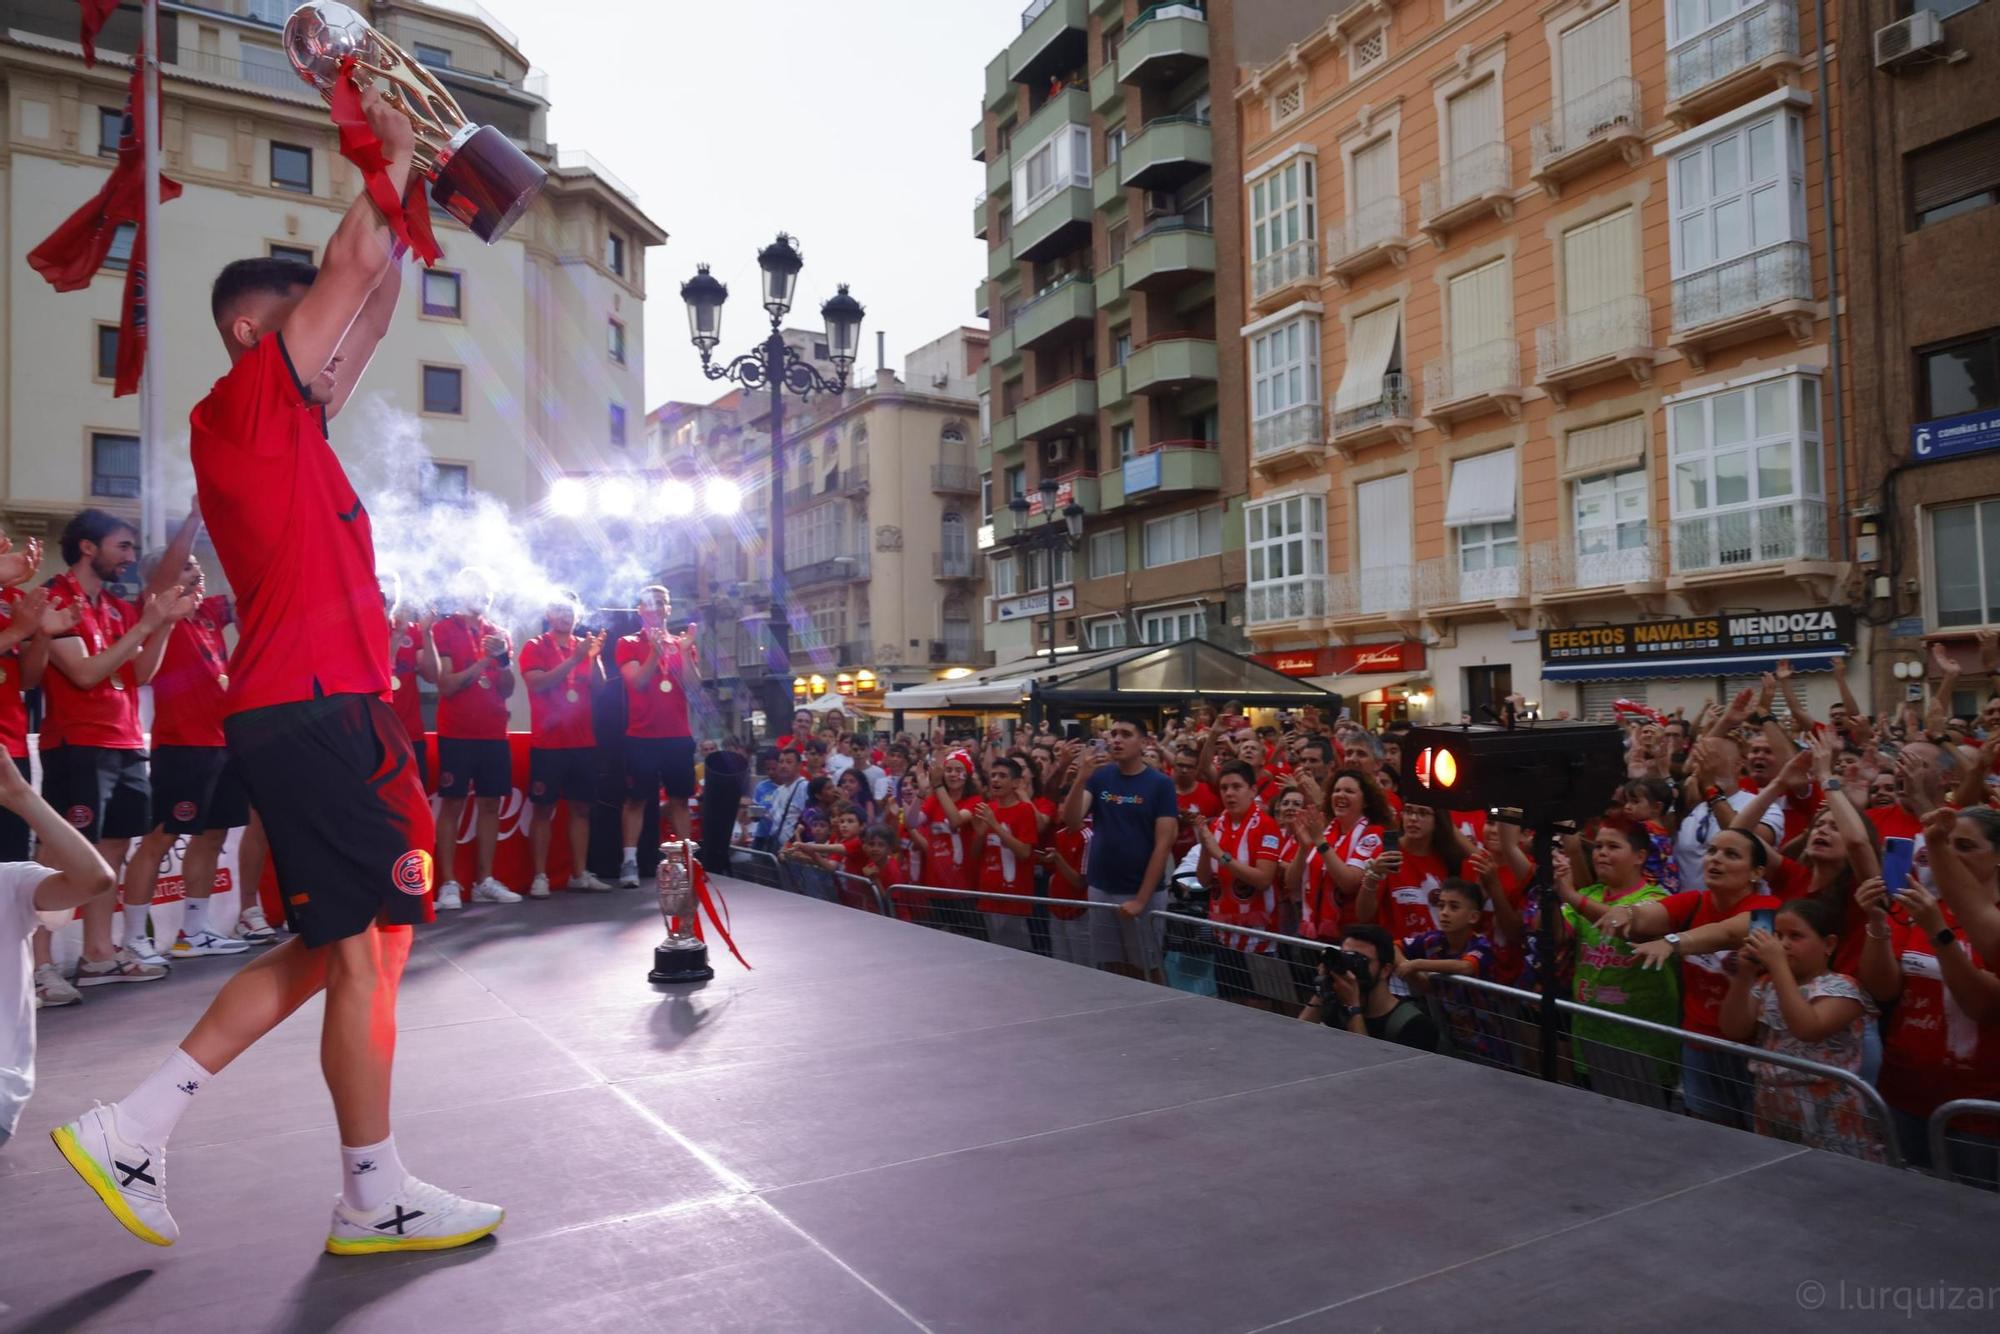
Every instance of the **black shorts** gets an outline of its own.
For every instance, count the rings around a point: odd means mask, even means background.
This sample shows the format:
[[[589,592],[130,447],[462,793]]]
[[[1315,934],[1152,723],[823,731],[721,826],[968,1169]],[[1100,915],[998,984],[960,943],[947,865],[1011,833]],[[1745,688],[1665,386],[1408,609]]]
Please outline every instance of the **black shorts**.
[[[433,815],[418,776],[410,741],[389,705],[374,696],[345,694],[251,710],[225,720],[229,751],[266,831],[289,926],[314,948],[366,931],[371,924],[410,925],[432,921]]]
[[[135,838],[151,830],[151,796],[146,753],[138,750],[68,745],[42,751],[42,796],[90,841]]]
[[[501,739],[473,739],[438,737],[439,771],[437,787],[438,795],[445,798],[462,798],[470,794],[485,798],[505,798],[512,790],[511,754],[508,741]]]
[[[532,748],[530,755],[530,801],[539,806],[553,806],[557,801],[588,802],[594,798],[596,786],[596,752],[594,747]]]
[[[249,813],[248,796],[225,747],[157,745],[152,752],[152,809],[154,825],[174,834],[190,834],[247,826]]]
[[[0,862],[24,862],[30,859],[31,830],[24,819],[10,811],[0,808]],[[26,758],[14,758],[13,762],[24,781],[31,781],[31,762]]]
[[[695,743],[691,737],[652,738],[629,736],[625,738],[626,793],[629,799],[643,800],[657,789],[664,788],[669,797],[685,801],[693,797],[696,790],[695,765]]]

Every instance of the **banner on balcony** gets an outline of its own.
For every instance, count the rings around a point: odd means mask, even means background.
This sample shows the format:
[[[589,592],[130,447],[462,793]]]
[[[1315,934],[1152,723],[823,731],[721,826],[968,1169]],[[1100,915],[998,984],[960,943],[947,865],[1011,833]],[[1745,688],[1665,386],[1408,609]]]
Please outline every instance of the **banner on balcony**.
[[[1912,428],[1911,451],[1914,462],[1927,462],[2000,448],[2000,411],[1988,411],[1915,424]]]
[[[1647,674],[1722,675],[1758,670],[1751,663],[1796,657],[1808,660],[1801,667],[1820,666],[1851,651],[1857,630],[1853,612],[1844,608],[1817,608],[1793,611],[1756,612],[1542,631],[1539,638],[1545,678],[1557,679],[1575,672],[1606,668],[1643,668]]]

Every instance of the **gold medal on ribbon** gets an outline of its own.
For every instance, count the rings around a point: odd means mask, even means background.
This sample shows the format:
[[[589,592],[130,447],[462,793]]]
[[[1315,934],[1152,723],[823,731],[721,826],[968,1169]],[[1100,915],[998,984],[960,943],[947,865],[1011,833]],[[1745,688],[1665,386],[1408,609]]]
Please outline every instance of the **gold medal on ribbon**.
[[[674,688],[671,681],[663,679],[659,684],[659,688],[662,693],[671,693]]]
[[[124,681],[114,675],[111,679],[112,688],[122,691],[126,688]]]
[[[480,688],[489,690],[493,688],[491,678],[482,675],[477,682]]]
[[[8,678],[4,667],[0,667],[0,684],[5,684]]]
[[[574,704],[579,702],[580,697],[578,691],[571,689],[566,692],[566,699],[568,703]]]
[[[226,692],[229,688],[229,677],[227,673],[219,673],[217,679],[219,687]]]
[[[391,685],[392,692],[401,691],[403,683],[399,675],[392,676]]]

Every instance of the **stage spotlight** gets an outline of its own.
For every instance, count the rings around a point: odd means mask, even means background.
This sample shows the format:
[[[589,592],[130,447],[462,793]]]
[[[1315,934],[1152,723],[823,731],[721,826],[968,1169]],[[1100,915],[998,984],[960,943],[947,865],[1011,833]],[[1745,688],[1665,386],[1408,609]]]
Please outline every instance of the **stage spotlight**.
[[[579,479],[570,477],[560,477],[551,484],[548,494],[548,502],[552,511],[559,516],[573,518],[583,514],[588,505],[589,495],[587,485]]]
[[[706,508],[710,514],[719,517],[731,517],[739,512],[742,501],[741,490],[737,483],[727,478],[715,477],[706,482],[704,499]]]
[[[625,518],[631,516],[636,506],[636,501],[629,480],[618,478],[605,478],[599,482],[596,491],[596,502],[599,513],[608,518]]]
[[[684,480],[669,478],[661,483],[658,493],[658,504],[661,511],[668,517],[683,517],[692,513],[695,507],[696,499],[693,487]]]

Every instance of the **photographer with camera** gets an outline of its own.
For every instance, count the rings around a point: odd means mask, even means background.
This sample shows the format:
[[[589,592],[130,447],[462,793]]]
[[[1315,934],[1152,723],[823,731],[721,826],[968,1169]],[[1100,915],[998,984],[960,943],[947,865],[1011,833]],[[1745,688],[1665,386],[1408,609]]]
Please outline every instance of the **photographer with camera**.
[[[1325,949],[1318,964],[1314,994],[1301,1012],[1300,1019],[1434,1053],[1439,1047],[1439,1031],[1425,1007],[1391,992],[1388,984],[1395,971],[1395,946],[1387,931],[1369,922],[1349,926],[1337,948]]]

